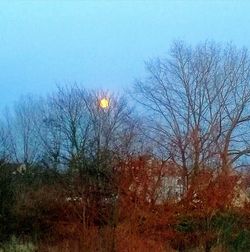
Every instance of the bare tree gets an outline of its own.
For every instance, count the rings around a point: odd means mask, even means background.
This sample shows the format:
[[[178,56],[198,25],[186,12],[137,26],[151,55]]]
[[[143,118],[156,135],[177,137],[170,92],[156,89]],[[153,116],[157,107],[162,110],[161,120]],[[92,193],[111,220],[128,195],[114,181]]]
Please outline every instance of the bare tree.
[[[5,115],[5,130],[8,137],[6,144],[6,149],[11,160],[18,163],[23,163],[26,165],[31,165],[39,159],[39,150],[40,144],[35,134],[34,119],[36,108],[36,101],[32,98],[28,96],[21,98],[15,105],[13,110],[9,110]]]
[[[88,120],[83,120],[85,113],[86,109],[85,109],[78,93],[74,88],[58,88],[58,91],[52,95],[47,97],[47,98],[42,109],[42,120],[40,120],[40,126],[38,127],[40,130],[40,135],[43,140],[45,148],[47,145],[48,155],[55,161],[60,161],[63,165],[68,165],[70,161],[71,161],[85,149],[85,145],[87,138],[88,125]]]
[[[88,91],[76,85],[63,87],[58,87],[57,91],[46,98],[39,101],[38,109],[34,118],[36,135],[40,142],[41,146],[41,155],[43,163],[49,166],[56,167],[64,167],[69,174],[69,179],[65,187],[71,196],[83,199],[83,212],[79,215],[84,216],[87,208],[87,203],[94,197],[104,198],[113,195],[114,183],[111,183],[113,174],[113,169],[118,160],[134,151],[138,146],[137,142],[138,122],[134,116],[133,111],[127,103],[124,97],[120,97],[108,92],[104,92]],[[107,98],[109,105],[105,108],[100,107],[100,102],[102,98]]]
[[[60,164],[61,162],[60,157],[62,146],[62,141],[61,134],[62,136],[61,127],[56,120],[56,116],[55,115],[56,111],[53,103],[50,98],[40,98],[37,103],[37,108],[36,113],[34,113],[33,119],[36,138],[37,138],[41,146],[40,151],[40,157],[39,162],[43,165],[48,168],[52,168],[56,170],[60,168]]]
[[[0,165],[4,163],[9,160],[8,143],[8,137],[6,128],[3,122],[1,120],[0,125]]]
[[[138,95],[136,99],[150,111],[149,117],[151,120],[148,125],[150,130],[148,136],[162,148],[165,149],[166,155],[183,168],[186,179],[190,172],[195,172],[204,167],[221,167],[222,171],[227,171],[232,167],[240,166],[242,158],[250,153],[248,132],[250,119],[250,64],[247,49],[238,49],[231,45],[222,48],[217,44],[206,42],[195,47],[191,47],[181,42],[175,42],[172,47],[168,58],[153,60],[147,63],[148,76],[145,80],[136,82],[136,90]]]

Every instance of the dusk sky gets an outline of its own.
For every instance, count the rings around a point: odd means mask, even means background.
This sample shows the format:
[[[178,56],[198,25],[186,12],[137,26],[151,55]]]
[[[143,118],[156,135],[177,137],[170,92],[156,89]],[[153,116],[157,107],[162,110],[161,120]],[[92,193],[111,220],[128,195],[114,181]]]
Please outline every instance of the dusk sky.
[[[135,78],[141,78],[144,74],[144,61],[150,58],[167,55],[168,50],[173,40],[180,39],[193,44],[206,40],[213,40],[217,42],[232,42],[236,45],[250,47],[250,1],[139,1],[47,1],[0,1],[0,110],[6,105],[10,105],[22,95],[27,94],[43,95],[54,90],[57,84],[63,85],[75,82],[87,88],[99,88],[122,92],[123,89],[132,86]]]

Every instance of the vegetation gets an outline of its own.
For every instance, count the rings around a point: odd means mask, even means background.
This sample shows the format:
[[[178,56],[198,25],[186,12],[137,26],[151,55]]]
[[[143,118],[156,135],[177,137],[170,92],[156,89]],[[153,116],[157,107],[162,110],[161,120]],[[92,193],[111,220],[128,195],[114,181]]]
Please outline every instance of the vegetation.
[[[230,45],[222,48],[213,43],[205,43],[193,48],[179,42],[174,44],[167,59],[158,59],[147,64],[148,68],[148,77],[136,82],[132,97],[138,101],[137,108],[130,107],[130,100],[109,93],[89,91],[75,85],[60,89],[45,98],[24,97],[11,109],[7,111],[1,121],[0,136],[0,251],[183,251],[250,251],[250,207],[248,191],[250,186],[249,162],[250,82],[250,59],[246,49],[239,50]],[[100,106],[100,101],[105,97],[105,106]]]

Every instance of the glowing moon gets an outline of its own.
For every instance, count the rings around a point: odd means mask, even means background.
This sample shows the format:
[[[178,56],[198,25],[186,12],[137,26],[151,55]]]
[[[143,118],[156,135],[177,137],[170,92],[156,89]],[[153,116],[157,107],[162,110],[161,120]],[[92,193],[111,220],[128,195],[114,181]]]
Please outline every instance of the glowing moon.
[[[100,100],[100,104],[99,104],[101,108],[103,108],[104,109],[109,107],[109,100],[105,98],[104,98]]]

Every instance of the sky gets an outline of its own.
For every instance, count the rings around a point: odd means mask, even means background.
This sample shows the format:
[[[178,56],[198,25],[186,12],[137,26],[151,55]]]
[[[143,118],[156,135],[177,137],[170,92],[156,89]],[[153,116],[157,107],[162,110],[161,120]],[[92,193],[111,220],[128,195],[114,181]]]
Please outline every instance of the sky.
[[[231,42],[239,46],[250,47],[250,1],[237,0],[233,1],[217,1],[213,0],[193,1],[138,1],[134,0],[126,1],[74,1],[38,0],[28,1],[0,0],[0,109],[11,104],[24,94],[45,95],[53,91],[57,85],[68,85],[76,81],[80,86],[92,89],[104,89],[113,92],[123,92],[123,90],[132,86],[136,78],[142,78],[145,74],[144,62],[151,58],[163,57],[167,54],[172,42],[179,39],[192,44],[196,44],[205,40],[213,40],[217,42]]]

